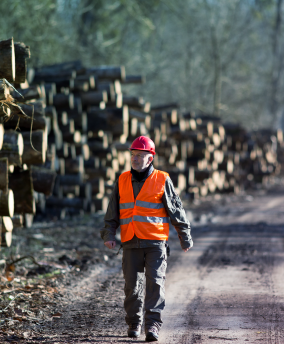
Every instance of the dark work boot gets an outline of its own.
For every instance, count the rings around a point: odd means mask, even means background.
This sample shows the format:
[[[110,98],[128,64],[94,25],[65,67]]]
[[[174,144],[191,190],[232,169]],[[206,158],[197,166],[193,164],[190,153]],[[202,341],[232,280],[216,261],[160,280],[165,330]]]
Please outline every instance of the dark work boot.
[[[136,338],[140,336],[141,332],[141,325],[139,324],[130,324],[128,330],[128,337],[132,337]]]
[[[149,342],[154,341],[158,341],[159,334],[159,330],[156,326],[152,326],[147,329],[146,329],[145,333],[146,331],[146,336],[145,341]]]

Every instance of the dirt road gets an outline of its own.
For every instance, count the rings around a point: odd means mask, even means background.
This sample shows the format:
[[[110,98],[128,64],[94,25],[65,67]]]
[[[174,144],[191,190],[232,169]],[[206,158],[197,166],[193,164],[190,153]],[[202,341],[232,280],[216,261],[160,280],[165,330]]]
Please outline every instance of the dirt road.
[[[192,220],[194,246],[187,254],[181,250],[175,233],[171,233],[170,241],[171,247],[171,255],[168,261],[168,269],[166,287],[166,308],[163,315],[164,324],[160,334],[159,342],[164,344],[181,343],[269,343],[277,344],[284,343],[284,192],[269,194],[245,195],[241,197],[227,197],[215,202],[211,200],[201,205],[185,205],[189,211],[188,215]],[[111,267],[94,265],[84,277],[72,282],[61,291],[62,296],[59,300],[61,316],[56,319],[39,324],[36,328],[38,335],[17,342],[28,343],[113,343],[144,342],[144,332],[137,341],[126,337],[126,326],[124,322],[123,297],[123,282],[120,266],[121,255],[112,258]]]
[[[164,315],[164,326],[161,332],[160,343],[221,343],[231,341],[238,343],[284,343],[284,213],[284,195],[270,195],[255,198],[248,196],[243,201],[225,205],[217,209],[211,225],[196,227],[194,231],[197,235],[194,247],[188,256],[179,254],[178,250],[174,252],[174,261],[169,270],[167,281],[167,308]]]

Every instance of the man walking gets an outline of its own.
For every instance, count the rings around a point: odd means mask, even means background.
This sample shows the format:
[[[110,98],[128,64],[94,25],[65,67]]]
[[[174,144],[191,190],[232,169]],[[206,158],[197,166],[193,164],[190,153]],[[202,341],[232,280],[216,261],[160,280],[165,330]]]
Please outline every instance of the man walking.
[[[146,336],[145,340],[149,342],[158,340],[160,328],[162,324],[161,313],[165,305],[165,279],[167,263],[167,243],[169,232],[169,222],[174,226],[178,234],[182,250],[186,253],[193,245],[190,233],[190,225],[188,221],[180,199],[175,190],[171,180],[167,173],[154,169],[153,160],[155,154],[155,146],[153,141],[147,137],[141,136],[134,140],[130,148],[131,152],[131,171],[122,173],[115,185],[105,217],[105,226],[100,233],[105,245],[110,249],[114,249],[116,245],[115,237],[117,228],[120,226],[123,251],[122,265],[125,282],[125,297],[124,306],[126,313],[126,322],[129,326],[128,331],[128,337],[139,337],[143,320],[143,304],[145,312],[145,319],[144,323]],[[144,276],[146,276],[146,286],[145,303],[143,295],[143,286]]]

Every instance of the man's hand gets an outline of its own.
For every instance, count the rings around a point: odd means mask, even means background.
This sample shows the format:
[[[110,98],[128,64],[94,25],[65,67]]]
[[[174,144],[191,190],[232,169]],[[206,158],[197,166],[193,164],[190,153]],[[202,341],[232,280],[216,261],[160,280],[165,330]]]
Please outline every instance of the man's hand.
[[[114,249],[116,245],[116,242],[114,241],[108,241],[104,243],[105,246],[110,249]]]
[[[190,247],[182,250],[184,251],[185,252],[189,251]]]

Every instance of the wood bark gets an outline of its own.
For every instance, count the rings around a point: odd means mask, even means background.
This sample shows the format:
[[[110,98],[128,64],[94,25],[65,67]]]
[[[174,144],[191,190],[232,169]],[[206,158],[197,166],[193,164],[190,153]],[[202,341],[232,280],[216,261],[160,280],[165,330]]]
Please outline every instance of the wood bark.
[[[95,89],[96,84],[95,77],[94,75],[77,75],[76,79],[75,80],[75,84],[78,81],[83,82],[87,82],[89,87],[89,89]]]
[[[5,129],[12,129],[16,130],[17,124],[21,130],[24,131],[30,131],[32,126],[32,130],[47,130],[47,119],[44,117],[38,117],[34,118],[33,123],[30,118],[20,118],[19,120],[17,115],[13,116],[11,116],[8,121],[4,123]]]
[[[124,81],[125,79],[126,74],[125,73],[125,67],[123,66],[117,66],[119,67],[113,66],[102,66],[98,67],[92,67],[87,69],[87,74],[89,74],[94,75],[100,79],[113,80],[119,80]]]
[[[74,131],[74,133],[66,132],[62,133],[63,139],[63,141],[71,144],[80,143],[81,141],[81,133],[78,131]]]
[[[68,110],[74,108],[74,96],[72,93],[67,95],[60,93],[58,94],[54,94],[53,97],[53,104],[57,109],[59,108],[63,108]]]
[[[18,132],[11,130],[5,131],[3,143],[2,150],[0,150],[0,157],[7,157],[9,165],[21,166],[22,162],[22,156],[24,147],[24,143],[22,134]]]
[[[121,82],[124,84],[144,84],[146,81],[146,77],[141,75],[126,75],[125,79]]]
[[[123,103],[124,105],[128,105],[129,107],[140,108],[138,109],[143,109],[145,104],[145,101],[143,97],[139,97],[133,96],[123,95]]]
[[[12,37],[11,39],[0,41],[0,77],[1,79],[5,78],[8,82],[12,82],[12,84],[15,80],[16,72],[15,59],[15,55],[14,42]]]
[[[66,210],[65,208],[51,207],[46,207],[46,215],[50,218],[56,221],[57,220],[64,220],[66,216]]]
[[[27,228],[31,228],[33,224],[34,216],[35,215],[28,213],[26,213],[23,215],[24,219],[24,227]]]
[[[88,179],[88,183],[90,183],[92,187],[92,194],[95,195],[99,194],[104,195],[105,193],[105,188],[104,179],[101,177],[97,178]]]
[[[81,99],[83,107],[88,108],[86,107],[98,105],[101,102],[107,102],[108,100],[108,96],[106,91],[88,91],[90,92],[81,93]]]
[[[8,179],[9,165],[8,158],[4,157],[5,158],[0,158],[0,191],[4,192],[2,193],[7,193],[8,191]]]
[[[115,94],[114,84],[110,82],[98,82],[96,85],[96,91],[106,91],[108,96],[108,101],[114,102],[115,100],[116,92]]]
[[[5,217],[0,218],[0,223],[1,223],[0,227],[1,227],[0,231],[1,235],[1,240],[0,240],[2,248],[3,247],[10,247],[12,243],[12,236],[13,224],[11,218],[9,217],[3,216]]]
[[[22,97],[16,92],[14,91],[10,94],[14,97],[13,98],[21,102],[30,100],[39,99],[43,97],[43,93],[41,87],[38,85],[32,85],[25,89],[20,89],[16,90],[24,97]]]
[[[92,184],[89,182],[88,182],[83,184],[79,186],[80,190],[79,195],[80,198],[84,198],[88,200],[90,203],[92,199]]]
[[[74,185],[70,186],[66,185],[61,185],[60,188],[59,194],[57,194],[61,196],[59,198],[69,197],[69,195],[72,195],[72,197],[74,196],[79,197],[80,193],[80,185]]]
[[[84,172],[84,160],[82,154],[81,156],[77,156],[76,159],[65,159],[65,173],[68,174],[76,174],[80,173],[83,174]]]
[[[20,214],[24,214],[26,213],[31,214],[35,214],[35,204],[33,195],[33,191],[32,174],[30,170],[20,171],[21,170],[16,171],[15,169],[14,173],[9,175],[9,187],[12,191],[13,189],[14,197],[15,213]]]
[[[31,57],[30,56],[30,48],[23,43],[21,42],[16,42],[14,43],[15,55],[15,63],[16,67],[15,78],[15,83],[16,83],[20,84],[25,82],[27,75],[27,64],[26,59]]]
[[[60,185],[79,185],[83,183],[83,175],[81,174],[71,175],[67,175],[68,174],[64,175],[60,175],[59,177]]]
[[[7,193],[5,193],[1,191],[0,194],[0,216],[5,216],[12,217],[14,214],[14,196],[13,191],[9,189]]]
[[[53,196],[47,198],[46,203],[49,207],[54,207],[69,208],[73,208],[87,210],[88,202],[88,201],[89,200],[76,197],[72,198],[57,198]]]
[[[14,214],[13,218],[12,216],[13,228],[23,228],[23,224],[24,220],[23,221],[23,216],[18,214]]]
[[[55,69],[41,70],[37,69],[39,70],[35,70],[35,72],[33,82],[35,83],[39,83],[43,81],[45,82],[52,83],[58,83],[62,81],[69,80],[76,78],[76,71],[69,70],[69,71]]]
[[[32,179],[33,183],[34,190],[47,196],[51,195],[53,190],[54,185],[56,176],[56,172],[49,170],[45,168],[35,166],[31,166]]]
[[[44,108],[45,106],[42,101],[37,101],[35,102],[31,102],[27,104],[21,104],[20,106],[23,112],[28,116],[32,118],[33,117],[36,122],[38,118],[41,118],[45,116],[45,112]],[[13,107],[12,109],[12,113],[13,115],[17,115],[22,113],[20,109],[16,107]]]
[[[77,155],[82,155],[84,160],[84,161],[89,160],[90,156],[90,150],[88,144],[83,144],[75,147],[76,151],[76,155],[79,156]]]
[[[93,202],[95,205],[96,212],[97,211],[104,211],[104,213],[107,209],[109,201],[108,197],[104,196],[99,196],[101,197],[97,197],[93,198]]]
[[[41,130],[36,130],[38,131],[33,131],[30,135],[30,132],[24,132],[22,133],[24,142],[24,149],[22,158],[22,162],[28,165],[44,164],[46,159],[47,143],[46,134],[45,132]]]
[[[10,93],[9,87],[5,80],[4,79],[0,79],[0,100],[6,100],[7,98]]]

